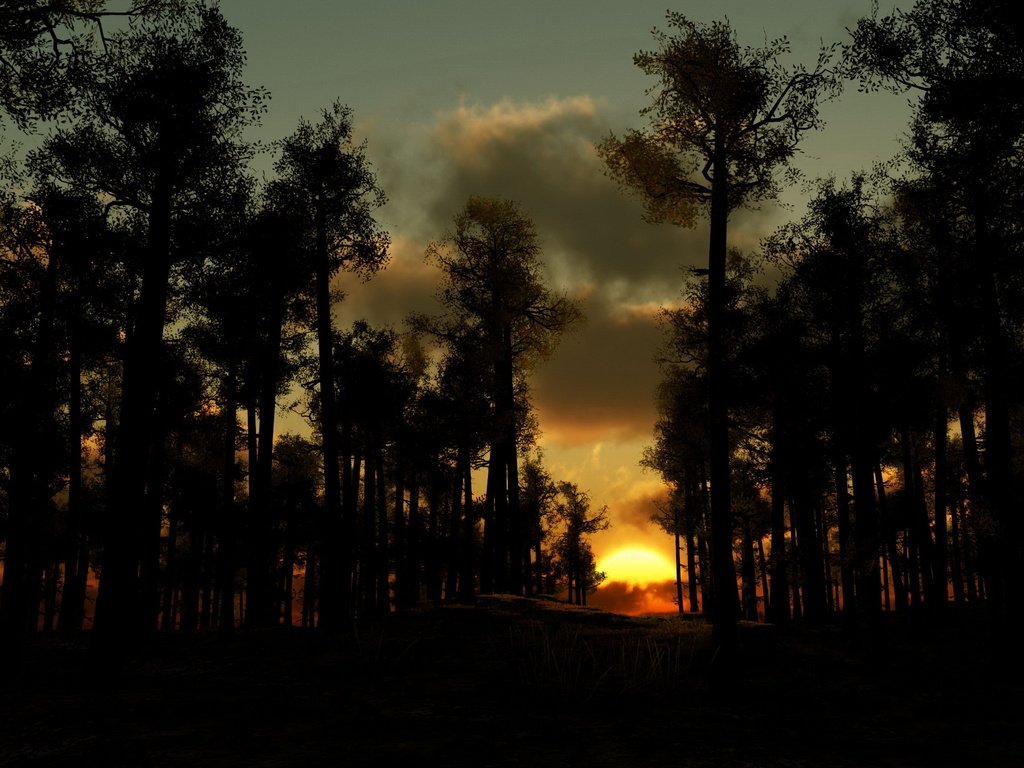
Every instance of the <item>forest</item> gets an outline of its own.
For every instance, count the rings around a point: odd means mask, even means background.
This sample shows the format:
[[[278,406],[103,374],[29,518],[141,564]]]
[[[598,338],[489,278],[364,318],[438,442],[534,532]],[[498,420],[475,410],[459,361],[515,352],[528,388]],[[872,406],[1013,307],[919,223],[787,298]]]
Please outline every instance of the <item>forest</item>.
[[[439,314],[410,313],[402,328],[336,324],[337,276],[384,280],[391,242],[374,215],[387,199],[341,99],[270,143],[274,173],[260,177],[250,168],[268,92],[246,83],[243,37],[216,5],[188,0],[142,0],[118,9],[94,0],[12,0],[0,6],[0,126],[41,137],[23,158],[8,153],[0,164],[0,539],[3,557],[0,630],[5,647],[20,648],[38,635],[87,633],[112,654],[158,632],[221,632],[298,626],[335,632],[415,608],[491,595],[552,596],[583,606],[602,580],[588,539],[609,524],[583,487],[551,477],[536,446],[540,426],[531,405],[530,375],[583,318],[579,302],[547,284],[541,234],[515,201],[472,195],[423,256],[442,273]],[[889,618],[934,628],[970,615],[997,649],[1011,645],[1010,622],[1024,608],[1023,447],[1024,282],[1021,227],[1024,29],[1008,0],[920,0],[908,9],[865,16],[808,64],[789,65],[784,37],[750,48],[726,21],[702,23],[673,11],[633,63],[653,81],[641,127],[594,142],[611,181],[642,202],[649,223],[710,224],[707,267],[688,271],[682,306],[665,310],[657,427],[642,461],[671,491],[654,521],[675,538],[678,611],[707,617],[718,666],[729,664],[743,623],[839,628],[868,644]],[[820,108],[846,88],[903,93],[914,107],[902,156],[848,178],[798,179],[791,164],[806,134],[825,129]],[[810,189],[808,209],[747,253],[729,246],[730,216],[799,183]],[[278,415],[286,404],[303,412],[305,434],[279,434]]]

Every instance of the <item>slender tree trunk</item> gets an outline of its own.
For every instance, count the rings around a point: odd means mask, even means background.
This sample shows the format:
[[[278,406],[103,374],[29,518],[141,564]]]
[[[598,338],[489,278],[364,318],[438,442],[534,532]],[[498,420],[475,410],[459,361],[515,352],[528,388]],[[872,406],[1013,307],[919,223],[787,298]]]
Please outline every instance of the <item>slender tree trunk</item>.
[[[685,610],[683,599],[683,590],[682,583],[683,579],[682,572],[681,549],[681,537],[679,531],[678,508],[675,514],[676,516],[674,528],[674,541],[675,563],[676,585],[676,600],[679,614],[683,614]]]
[[[276,414],[276,399],[280,376],[280,359],[284,317],[284,296],[276,287],[270,285],[267,303],[266,335],[258,354],[258,367],[255,373],[257,392],[247,402],[249,470],[250,489],[249,498],[249,557],[247,563],[247,606],[246,619],[248,627],[264,627],[276,624],[278,619],[272,584],[276,583],[273,575],[276,550],[273,534],[273,445]]]
[[[459,560],[461,555],[460,546],[462,495],[461,470],[460,466],[461,458],[457,458],[455,470],[451,480],[451,491],[445,549],[447,557],[447,563],[445,583],[445,600],[452,601],[458,594],[458,580],[461,567]]]
[[[852,547],[852,538],[846,458],[841,451],[837,451],[835,466],[835,479],[838,520],[838,534],[842,604],[842,612],[849,623],[855,617],[856,597]]]
[[[795,522],[796,515],[791,512],[791,522],[790,529],[791,541],[789,566],[792,570],[791,582],[792,586],[792,599],[793,619],[798,622],[802,620],[804,613],[804,593],[798,554],[801,543],[799,536],[799,529]],[[795,502],[790,498],[789,503],[790,510],[794,510],[796,506]]]
[[[428,533],[427,537],[429,544],[427,551],[426,576],[427,598],[432,601],[437,601],[441,599],[442,590],[441,567],[439,560],[440,550],[438,546],[440,526],[441,489],[434,484],[429,487],[428,500]]]
[[[472,469],[468,445],[465,449],[465,461],[462,467],[464,492],[463,503],[463,520],[464,532],[462,538],[462,554],[460,561],[459,596],[464,599],[471,597],[474,592],[474,556],[476,533],[476,517],[473,504],[473,498]]]
[[[803,596],[803,616],[808,622],[821,623],[825,617],[825,601],[824,586],[822,578],[823,570],[819,555],[820,545],[814,525],[813,512],[807,489],[799,486],[798,493],[794,498],[795,525],[798,531],[799,546],[796,551],[800,566],[800,571],[803,578],[802,586]]]
[[[691,477],[685,477],[686,489],[684,496],[684,530],[686,541],[689,611],[693,613],[699,613],[698,596],[698,580],[696,558],[695,522],[697,498]]]
[[[162,569],[161,562],[163,550],[162,541],[164,505],[164,491],[167,469],[167,424],[167,394],[162,390],[158,395],[158,399],[154,437],[150,450],[144,506],[142,548],[143,556],[140,562],[140,578],[141,608],[147,631],[155,631],[159,620]]]
[[[497,553],[496,532],[499,525],[497,515],[499,488],[499,466],[503,461],[501,445],[492,442],[489,455],[484,510],[483,551],[480,566],[480,590],[482,594],[493,594],[496,589],[496,576],[495,572]]]
[[[20,382],[22,390],[16,394],[16,404],[12,411],[11,435],[15,436],[8,464],[7,502],[8,514],[4,558],[4,574],[0,607],[0,640],[16,644],[24,634],[38,629],[40,601],[44,587],[43,574],[48,565],[42,551],[47,517],[46,476],[47,459],[44,435],[49,432],[54,408],[53,385],[54,327],[57,298],[58,257],[52,252],[44,273],[38,297],[39,306],[36,332],[27,373]]]
[[[758,618],[756,591],[756,572],[754,555],[753,538],[749,528],[749,521],[743,521],[741,556],[742,606],[743,617],[747,620],[756,622]]]
[[[868,627],[873,625],[880,610],[881,584],[880,580],[877,511],[873,475],[873,459],[863,441],[863,436],[855,437],[855,447],[851,465],[855,517],[854,538],[856,546],[857,586],[857,609]]]
[[[351,564],[349,554],[351,546],[346,523],[342,518],[339,470],[339,445],[333,350],[333,328],[331,312],[330,285],[331,268],[327,242],[326,215],[323,202],[318,199],[316,211],[316,324],[318,351],[318,375],[324,484],[321,532],[319,595],[319,626],[324,629],[337,630],[350,618],[352,609],[351,598]]]
[[[891,574],[891,583],[896,610],[902,612],[907,609],[907,590],[904,581],[904,574],[901,564],[901,560],[897,545],[897,532],[888,503],[883,475],[880,464],[876,463],[874,470],[884,545]]]
[[[950,567],[954,602],[957,607],[962,606],[964,599],[964,580],[962,566],[962,554],[963,548],[961,531],[960,516],[958,510],[958,504],[955,500],[950,506]]]
[[[153,189],[149,213],[147,250],[134,324],[125,342],[120,417],[113,470],[109,479],[112,484],[111,502],[103,532],[104,544],[100,587],[94,624],[97,638],[111,650],[150,630],[141,581],[141,570],[154,565],[142,562],[156,550],[146,541],[153,531],[146,523],[146,487],[149,459],[156,436],[152,431],[157,404],[158,383],[162,366],[162,343],[170,267],[172,185],[164,170],[158,176]]]
[[[733,521],[730,497],[730,454],[727,393],[730,387],[725,346],[727,226],[728,222],[728,174],[723,139],[716,131],[716,145],[712,159],[713,177],[711,197],[708,288],[708,382],[710,429],[711,552],[714,588],[712,611],[713,644],[725,655],[722,660],[726,665],[735,645],[738,608],[735,565],[733,555]]]
[[[936,412],[934,432],[934,455],[935,463],[934,486],[934,532],[933,575],[935,586],[934,600],[936,609],[941,613],[945,608],[949,595],[947,530],[948,488],[948,413],[945,403],[940,400],[936,407]],[[945,367],[944,361],[940,361],[940,369]]]
[[[396,460],[394,472],[394,499],[393,546],[392,552],[395,563],[395,600],[396,608],[408,607],[412,604],[408,589],[408,574],[410,567],[408,555],[407,537],[408,533],[405,515],[405,469],[402,453],[404,446],[399,446],[396,450]]]
[[[377,611],[375,567],[376,521],[376,494],[375,449],[374,440],[368,436],[365,451],[363,474],[363,513],[358,562],[359,586],[359,596],[362,616],[367,617],[375,615]]]
[[[786,528],[785,511],[785,499],[787,494],[783,444],[785,431],[781,425],[781,416],[776,412],[773,425],[771,468],[771,552],[770,556],[771,592],[767,607],[768,621],[775,624],[786,624],[789,619],[789,605],[786,569],[785,532]]]
[[[998,279],[988,221],[988,201],[984,191],[976,190],[974,223],[977,272],[980,285],[984,364],[983,390],[985,411],[985,469],[989,507],[995,524],[994,535],[987,535],[980,543],[986,580],[986,592],[1000,624],[1009,622],[1011,616],[1020,614],[1021,603],[1024,599],[1023,576],[1020,569],[1022,527],[1018,510],[1014,509],[1014,487],[1013,456],[1010,422],[1010,377],[1008,369],[1008,344],[1001,317],[998,294]]]
[[[234,606],[235,580],[235,537],[237,533],[237,524],[235,518],[235,488],[237,421],[237,380],[234,365],[230,365],[225,380],[225,399],[223,415],[223,454],[222,458],[217,561],[219,591],[221,595],[220,610],[218,625],[221,631],[232,631],[235,625]],[[253,467],[253,457],[250,452],[250,474]],[[254,571],[248,570],[249,579],[254,579]],[[253,498],[250,491],[250,504]]]
[[[711,617],[713,609],[713,586],[714,574],[711,562],[709,538],[706,533],[710,526],[711,513],[710,508],[710,496],[705,465],[702,461],[699,467],[699,491],[701,518],[697,540],[699,553],[700,599],[703,615]]]
[[[410,602],[415,603],[420,602],[421,586],[421,576],[423,568],[423,527],[420,506],[420,491],[419,478],[414,474],[411,478],[409,493],[408,578],[408,594]]]
[[[760,575],[762,598],[765,604],[765,610],[766,622],[769,605],[769,595],[768,566],[764,549],[763,537],[759,536],[755,538],[758,569]]]
[[[377,583],[377,613],[386,615],[390,610],[390,567],[389,536],[386,497],[386,488],[384,458],[384,450],[379,441],[376,453],[376,465],[375,469],[378,477],[377,490],[377,537],[375,557],[375,567]]]
[[[68,450],[70,458],[67,511],[68,518],[67,533],[66,567],[58,629],[65,632],[81,629],[84,621],[86,589],[89,565],[89,541],[86,523],[85,501],[83,496],[82,449],[82,440],[84,432],[84,420],[82,412],[82,400],[81,303],[79,297],[79,286],[73,288],[72,304],[69,319],[69,359]]]

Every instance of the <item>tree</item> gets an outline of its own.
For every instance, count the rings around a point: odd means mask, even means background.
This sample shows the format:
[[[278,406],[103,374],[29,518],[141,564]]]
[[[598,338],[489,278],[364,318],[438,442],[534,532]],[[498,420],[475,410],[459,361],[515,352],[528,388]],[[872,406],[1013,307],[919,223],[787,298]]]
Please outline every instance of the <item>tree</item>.
[[[386,201],[365,155],[365,145],[352,142],[352,111],[338,101],[321,113],[321,120],[315,125],[301,119],[295,133],[280,142],[281,155],[275,166],[278,177],[270,194],[304,222],[303,245],[309,257],[308,268],[313,277],[317,355],[317,390],[320,430],[323,450],[324,492],[320,586],[320,626],[336,629],[351,611],[351,549],[353,545],[354,509],[341,510],[342,492],[351,496],[353,480],[348,456],[342,456],[338,439],[338,416],[332,348],[334,339],[331,312],[331,277],[342,268],[367,276],[385,267],[388,256],[389,238],[373,220],[373,211]],[[344,459],[339,479],[339,457]]]
[[[555,514],[564,528],[555,543],[555,552],[558,558],[558,566],[566,580],[567,600],[577,605],[586,605],[588,593],[595,591],[605,577],[604,573],[597,571],[593,553],[586,537],[609,528],[606,505],[591,515],[589,495],[578,488],[577,484],[564,481],[556,484],[560,498],[555,507]]]
[[[167,11],[180,11],[184,4],[181,0],[138,0],[119,9],[107,9],[105,0],[9,0],[0,7],[0,106],[23,128],[27,128],[38,118],[50,117],[72,106],[77,83],[74,71],[79,59],[94,52],[98,39],[105,47],[108,41],[103,22],[110,17],[137,18]]]
[[[984,407],[984,493],[976,496],[993,519],[984,543],[988,597],[1003,620],[1020,611],[1024,596],[1022,526],[1019,513],[1019,479],[1011,424],[1015,375],[1012,364],[1016,331],[1010,321],[1014,285],[1020,280],[1016,243],[1022,183],[1020,172],[1024,82],[1024,42],[1016,6],[1008,0],[941,0],[916,3],[909,9],[858,20],[847,52],[850,74],[859,77],[863,88],[914,92],[920,96],[915,110],[910,158],[940,188],[948,190],[970,226],[971,267],[966,276],[982,324],[977,334],[982,349],[981,390]]]
[[[82,440],[93,433],[94,407],[86,387],[101,358],[113,353],[117,332],[123,325],[125,285],[118,237],[105,220],[102,206],[93,196],[75,193],[38,181],[21,204],[12,197],[0,216],[0,253],[3,257],[0,292],[5,401],[0,440],[6,471],[7,510],[2,621],[4,629],[20,632],[38,625],[39,579],[45,565],[40,558],[45,548],[65,564],[60,616],[60,628],[82,626],[92,518],[84,474]],[[66,485],[66,506],[54,502]]]
[[[642,111],[653,123],[648,131],[630,131],[623,140],[611,135],[597,147],[612,175],[627,189],[640,195],[646,206],[649,221],[693,225],[697,208],[707,208],[710,221],[708,272],[708,369],[712,551],[715,589],[713,624],[716,645],[729,649],[734,643],[738,605],[735,572],[731,551],[732,525],[729,485],[728,403],[724,398],[730,374],[724,362],[723,332],[726,282],[727,226],[731,210],[774,197],[778,191],[777,170],[788,166],[803,133],[821,126],[818,105],[825,96],[836,93],[840,83],[828,67],[833,48],[823,48],[813,69],[784,67],[778,59],[790,49],[785,37],[770,41],[762,48],[740,47],[727,21],[702,26],[671,10],[666,17],[673,34],[654,31],[659,50],[637,52],[633,63],[660,82],[651,92],[654,101]]]
[[[547,523],[554,514],[558,490],[557,486],[543,465],[541,451],[535,453],[522,464],[520,475],[520,500],[527,534],[524,539],[525,552],[523,556],[524,562],[529,569],[525,585],[527,594],[543,594],[545,590],[545,579],[549,556],[543,549],[551,533]]]
[[[445,273],[439,297],[449,312],[449,316],[429,324],[437,336],[477,344],[488,371],[487,393],[492,405],[485,519],[485,552],[482,573],[482,590],[522,593],[527,569],[523,559],[527,535],[519,498],[518,456],[528,409],[517,391],[528,369],[551,353],[559,336],[581,317],[579,307],[565,296],[555,295],[545,286],[541,275],[540,246],[533,224],[514,202],[472,196],[463,210],[454,217],[454,230],[427,250],[426,257]]]
[[[110,209],[127,209],[144,222],[146,244],[137,261],[141,279],[125,343],[120,419],[111,482],[111,510],[105,527],[103,572],[96,629],[116,634],[139,631],[154,625],[156,606],[155,583],[141,575],[155,572],[155,554],[160,522],[142,511],[161,507],[147,502],[147,493],[159,493],[159,488],[147,488],[150,450],[155,443],[153,417],[161,384],[161,351],[172,266],[184,255],[176,247],[176,225],[186,213],[204,208],[204,194],[219,187],[250,154],[239,133],[259,117],[265,96],[260,90],[247,88],[240,79],[244,58],[239,32],[228,25],[218,10],[195,4],[186,13],[169,18],[148,19],[109,38],[107,55],[89,77],[83,96],[83,117],[75,126],[58,130],[36,158],[52,177],[76,189],[104,196]]]

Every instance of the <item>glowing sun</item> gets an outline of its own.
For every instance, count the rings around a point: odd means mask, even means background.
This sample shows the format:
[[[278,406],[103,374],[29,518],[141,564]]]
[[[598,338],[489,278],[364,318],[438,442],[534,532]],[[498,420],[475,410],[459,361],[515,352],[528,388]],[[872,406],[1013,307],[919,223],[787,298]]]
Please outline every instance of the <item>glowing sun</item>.
[[[606,573],[608,582],[624,582],[637,585],[644,585],[660,583],[674,579],[674,564],[668,558],[656,551],[639,546],[628,546],[616,550],[602,557],[597,564],[597,569]]]

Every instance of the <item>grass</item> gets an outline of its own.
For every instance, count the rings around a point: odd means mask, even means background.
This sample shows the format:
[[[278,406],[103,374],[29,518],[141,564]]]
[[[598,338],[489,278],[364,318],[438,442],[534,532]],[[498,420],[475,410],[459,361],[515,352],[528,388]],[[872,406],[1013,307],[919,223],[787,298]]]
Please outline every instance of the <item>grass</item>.
[[[782,633],[761,625],[740,627],[740,653],[727,691],[713,686],[711,636],[704,622],[677,618],[633,618],[541,600],[496,596],[468,605],[429,606],[336,636],[293,630],[160,637],[124,656],[116,673],[97,669],[85,638],[37,637],[0,682],[0,766],[43,768],[101,765],[275,768],[279,766],[441,764],[448,766],[690,766],[793,767],[1020,766],[1024,750],[1021,708],[1001,701],[1021,701],[1020,679],[994,667],[983,642],[969,631],[918,638],[894,627],[869,655],[834,630]]]

